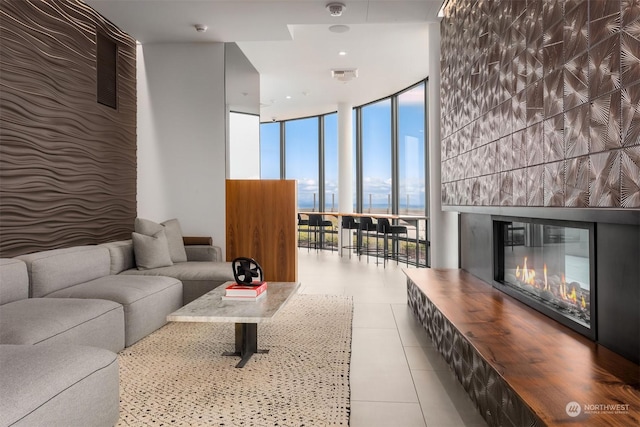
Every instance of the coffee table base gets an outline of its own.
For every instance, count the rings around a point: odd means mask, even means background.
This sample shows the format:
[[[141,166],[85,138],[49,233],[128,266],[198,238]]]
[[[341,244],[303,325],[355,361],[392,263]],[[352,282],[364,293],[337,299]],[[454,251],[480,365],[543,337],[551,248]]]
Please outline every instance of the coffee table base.
[[[242,358],[235,368],[242,368],[246,364],[253,354],[265,354],[269,352],[269,350],[259,350],[257,347],[257,323],[235,323],[235,352],[224,352],[222,356],[238,356]]]

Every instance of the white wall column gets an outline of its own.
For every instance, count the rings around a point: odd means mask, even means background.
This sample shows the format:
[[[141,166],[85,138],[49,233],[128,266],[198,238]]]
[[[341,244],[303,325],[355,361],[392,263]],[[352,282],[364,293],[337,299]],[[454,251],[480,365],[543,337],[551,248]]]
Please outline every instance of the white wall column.
[[[440,92],[440,23],[430,23],[428,37],[429,66],[428,95],[429,139],[429,168],[430,190],[430,208],[429,212],[431,267],[436,268],[458,268],[458,212],[442,212],[441,193],[441,136],[440,123],[441,119]]]
[[[212,236],[215,244],[225,249],[225,194],[226,156],[225,125],[226,121],[224,63],[224,43],[162,44],[138,45],[137,68],[138,107],[137,126],[137,215],[157,222],[177,217],[185,235]]]
[[[339,103],[337,112],[338,124],[338,190],[339,196],[338,211],[342,213],[349,213],[353,212],[353,190],[352,186],[353,178],[353,160],[352,156],[353,150],[352,131],[352,112],[353,108],[351,104],[345,103]],[[339,252],[342,256],[342,248],[343,234],[340,220],[338,226],[338,238]]]
[[[338,106],[338,143],[339,149],[338,156],[339,170],[338,181],[339,203],[338,208],[339,212],[349,213],[353,211],[353,191],[352,187],[353,175],[353,160],[352,155],[353,151],[352,130],[352,104],[340,103]]]

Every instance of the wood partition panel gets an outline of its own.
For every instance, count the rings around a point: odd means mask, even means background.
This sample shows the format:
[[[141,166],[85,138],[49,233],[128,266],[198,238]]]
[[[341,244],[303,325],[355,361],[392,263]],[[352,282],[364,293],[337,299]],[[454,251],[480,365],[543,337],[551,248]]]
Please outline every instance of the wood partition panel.
[[[250,257],[259,262],[263,269],[266,281],[297,281],[297,224],[296,220],[297,204],[296,182],[292,180],[226,180],[226,258],[228,262],[238,257]]]

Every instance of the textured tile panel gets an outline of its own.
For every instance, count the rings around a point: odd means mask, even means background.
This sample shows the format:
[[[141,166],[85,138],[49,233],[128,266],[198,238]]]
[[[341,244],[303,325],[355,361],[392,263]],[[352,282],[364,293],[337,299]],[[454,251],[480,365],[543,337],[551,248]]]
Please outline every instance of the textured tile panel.
[[[621,206],[627,208],[640,208],[640,146],[635,146],[623,150],[621,156]]]
[[[513,205],[513,176],[512,172],[505,172],[501,174],[500,181],[500,206],[509,206]]]
[[[557,161],[564,159],[565,154],[564,135],[564,114],[559,114],[543,121],[544,131],[544,145],[543,158],[545,163]]]
[[[623,32],[621,36],[621,83],[625,86],[637,83],[640,79],[640,34],[631,34],[627,32]],[[636,25],[640,33],[640,21]]]
[[[621,24],[622,28],[626,30],[628,26],[632,25],[640,21],[640,3],[636,0],[621,0]],[[637,29],[640,31],[640,28]]]
[[[512,171],[513,192],[513,206],[527,206],[527,194],[526,190],[527,180],[526,169],[518,169]]]
[[[512,135],[507,136],[502,138],[497,142],[497,147],[496,156],[499,163],[498,170],[502,172],[507,171],[513,169],[514,158],[513,157],[514,153],[512,145]]]
[[[588,47],[589,37],[588,12],[588,1],[580,1],[572,8],[571,2],[565,3],[564,32],[564,38],[565,58],[569,60],[586,51]]]
[[[590,117],[590,152],[595,153],[620,148],[622,144],[621,141],[621,131],[620,127],[621,119],[621,95],[619,90],[596,99],[591,102],[589,117]]]
[[[589,155],[575,158],[566,161],[566,165],[565,206],[570,207],[589,207],[589,190],[590,170]]]
[[[589,207],[620,207],[620,182],[621,160],[621,150],[613,151],[590,155],[591,172],[589,202]]]
[[[590,134],[589,123],[589,114],[590,104],[584,104],[565,113],[564,124],[565,122],[565,138],[566,158],[575,157],[588,154],[589,150],[589,138]]]
[[[515,95],[512,99],[513,117],[513,128],[514,132],[521,130],[526,128],[527,124],[527,115],[526,111],[527,107],[526,90],[524,90]]]
[[[543,52],[542,38],[539,39],[529,44],[526,51],[526,67],[527,77],[526,84],[528,86],[542,79],[544,71],[543,60],[544,55]]]
[[[620,31],[620,21],[621,15],[620,0],[609,0],[603,1],[599,1],[589,1],[589,30],[593,41],[594,40],[602,40]]]
[[[544,205],[555,207],[564,206],[565,164],[564,160],[553,163],[548,163],[544,165]]]
[[[621,112],[622,116],[621,121],[622,144],[625,146],[640,145],[640,83],[626,88],[621,91]]]
[[[543,186],[544,178],[544,165],[539,165],[537,166],[533,166],[526,168],[527,192],[527,206],[542,206],[544,199],[544,184]]]
[[[589,97],[589,57],[587,52],[570,60],[565,64],[563,80],[564,88],[564,110],[570,110],[589,101]]]
[[[544,32],[543,45],[543,57],[544,73],[547,74],[559,68],[561,68],[564,62],[564,22],[556,20],[553,24],[548,25]],[[545,4],[551,4],[555,5],[554,10],[562,10],[562,5],[555,2],[546,2]]]
[[[526,150],[527,166],[537,165],[543,162],[543,150],[544,146],[543,137],[543,128],[542,123],[538,123],[532,126],[531,126],[526,129]]]
[[[452,191],[467,189],[467,195],[447,197],[457,203],[507,205],[504,172],[510,171],[512,185],[511,200],[517,206],[563,205],[569,207],[597,206],[618,207],[621,202],[621,158],[618,158],[617,174],[603,174],[601,159],[593,161],[590,155],[640,145],[640,3],[636,0],[517,0],[463,0],[450,3],[449,9],[453,15],[444,19],[441,26],[442,42],[442,88],[443,110],[443,128],[450,128],[452,137],[446,140],[450,146],[443,150],[445,160],[462,152],[466,155],[446,164],[445,183],[460,179],[459,188],[448,187]],[[557,163],[565,160],[564,187],[561,201],[558,182],[561,176]],[[500,194],[496,199],[491,190],[496,184],[495,179],[485,177],[498,174]],[[531,173],[538,177],[537,189],[532,188]],[[590,185],[585,185],[585,175]]]
[[[526,129],[513,134],[513,157],[514,161],[513,166],[514,169],[523,168],[527,167],[527,133]]]
[[[526,29],[527,44],[530,46],[537,40],[541,39],[543,32],[543,1],[536,1],[527,4],[525,21],[524,21]]]
[[[620,73],[620,34],[618,33],[601,42],[594,47],[590,49],[589,58],[589,64],[590,96],[592,99],[617,89],[621,88]]]
[[[563,112],[564,106],[564,76],[562,68],[551,72],[544,79],[544,95],[543,99],[544,115],[545,118],[551,117]]]
[[[541,121],[543,117],[543,109],[544,87],[543,82],[539,81],[529,86],[526,91],[527,101],[527,126],[530,126]]]
[[[499,206],[501,202],[501,174],[495,173],[484,177],[486,181],[486,193],[488,197],[482,201],[484,201],[483,205],[495,206]]]

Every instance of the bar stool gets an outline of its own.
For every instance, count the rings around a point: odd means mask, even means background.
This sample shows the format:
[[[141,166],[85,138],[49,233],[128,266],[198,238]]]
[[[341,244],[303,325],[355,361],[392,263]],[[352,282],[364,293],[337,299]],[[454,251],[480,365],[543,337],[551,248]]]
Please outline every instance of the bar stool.
[[[349,230],[349,244],[341,246],[341,249],[349,249],[349,258],[351,258],[351,253],[352,249],[359,249],[358,241],[359,237],[359,229],[360,225],[358,221],[356,221],[355,217],[351,216],[342,216],[341,220],[341,224],[342,230]],[[356,230],[356,245],[353,245],[352,234],[352,230]]]
[[[369,232],[376,232],[378,228],[371,217],[361,217],[359,224],[359,234],[358,249],[359,259],[361,258],[363,243],[363,237],[366,233],[367,239],[370,235]],[[368,240],[367,242],[367,246],[365,250],[367,255],[367,264],[369,261],[369,255]],[[376,251],[377,253],[377,246]]]
[[[302,217],[300,213],[297,214],[298,221],[298,225],[297,223],[298,229],[298,246],[300,246],[300,240],[301,226],[306,226],[307,228],[307,232],[308,238],[309,240],[309,229],[308,224],[309,226],[309,220],[307,219],[302,219]]]
[[[386,261],[388,257],[388,236],[392,235],[392,256],[393,252],[394,241],[397,241],[399,236],[404,233],[407,254],[406,252],[406,261],[408,266],[409,255],[408,254],[408,229],[406,226],[396,225],[391,225],[390,221],[386,218],[378,218],[377,225],[377,229],[378,235],[382,234],[384,238],[383,253],[383,264],[386,268]],[[396,263],[399,264],[399,247],[396,256]]]
[[[317,251],[323,245],[318,243],[318,234],[322,232],[326,227],[333,227],[332,221],[323,219],[322,215],[318,214],[308,214],[309,221],[309,228],[310,232],[313,232],[314,238],[314,247]],[[311,245],[311,239],[309,235],[308,252]]]

